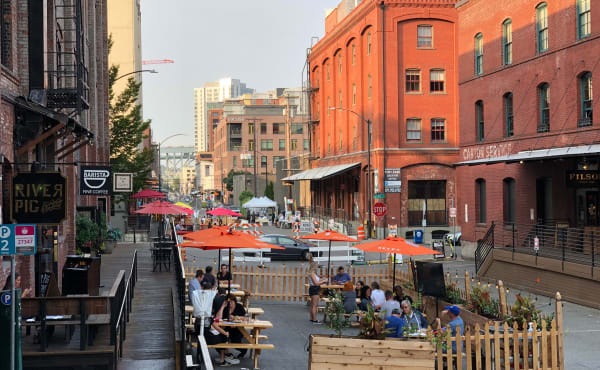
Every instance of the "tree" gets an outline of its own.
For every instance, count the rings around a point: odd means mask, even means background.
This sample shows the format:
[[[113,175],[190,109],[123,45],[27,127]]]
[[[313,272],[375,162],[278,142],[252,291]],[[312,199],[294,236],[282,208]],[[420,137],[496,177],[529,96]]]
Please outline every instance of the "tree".
[[[142,107],[138,100],[141,89],[141,83],[137,83],[133,77],[128,79],[126,88],[117,97],[112,89],[119,74],[119,66],[113,64],[109,69],[109,109],[110,161],[113,172],[133,173],[133,192],[140,190],[151,173],[151,166],[154,160],[154,150],[146,148],[140,149],[143,139],[147,138],[145,132],[150,127],[151,120],[143,120],[141,111]],[[109,39],[109,51],[113,41]]]
[[[240,204],[242,205],[248,201],[253,198],[254,194],[251,191],[245,190],[241,192],[239,196]]]
[[[274,200],[274,183],[271,181],[270,181],[265,189],[264,193],[265,194],[263,195],[272,200]]]

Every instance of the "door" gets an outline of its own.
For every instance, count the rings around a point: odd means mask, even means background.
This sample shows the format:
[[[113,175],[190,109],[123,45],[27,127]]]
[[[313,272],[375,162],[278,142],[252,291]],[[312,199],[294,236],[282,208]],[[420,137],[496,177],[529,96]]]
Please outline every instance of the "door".
[[[587,191],[586,194],[586,226],[600,226],[599,208],[598,200],[599,202],[599,193],[595,191]]]
[[[536,180],[536,207],[538,223],[546,224],[552,218],[552,184],[551,179],[547,178],[540,178]]]

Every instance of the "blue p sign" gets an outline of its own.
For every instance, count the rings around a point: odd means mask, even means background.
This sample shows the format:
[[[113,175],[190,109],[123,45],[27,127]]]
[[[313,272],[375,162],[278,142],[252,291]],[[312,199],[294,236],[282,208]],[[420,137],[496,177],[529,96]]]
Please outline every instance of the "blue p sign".
[[[4,292],[0,297],[0,301],[5,305],[10,305],[12,300],[12,297],[10,292]]]

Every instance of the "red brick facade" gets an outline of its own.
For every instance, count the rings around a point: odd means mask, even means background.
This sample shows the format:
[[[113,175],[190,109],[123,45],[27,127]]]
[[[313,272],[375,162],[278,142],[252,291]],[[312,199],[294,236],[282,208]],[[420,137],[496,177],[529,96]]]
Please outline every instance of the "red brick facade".
[[[396,224],[400,227],[417,226],[407,220],[407,207],[409,192],[409,182],[417,179],[446,181],[445,202],[440,211],[444,215],[455,192],[455,180],[452,166],[458,159],[458,71],[455,53],[457,46],[457,16],[454,0],[422,1],[385,1],[365,0],[346,16],[341,15],[345,1],[326,18],[326,35],[312,49],[309,57],[312,94],[311,109],[313,118],[312,137],[313,168],[343,164],[360,163],[360,170],[326,180],[312,182],[313,206],[344,214],[344,218],[362,222],[367,219],[368,209],[367,163],[368,159],[367,123],[349,111],[327,109],[333,107],[351,110],[372,122],[371,162],[374,175],[374,192],[384,192],[384,169],[401,169],[402,193],[385,193],[388,213],[384,220],[372,220],[381,224]],[[431,133],[434,126],[443,128],[443,133]],[[419,84],[414,84],[417,75]]]
[[[492,12],[488,1],[472,0],[461,3],[458,8],[459,20],[459,43],[458,52],[460,103],[460,131],[461,161],[499,157],[524,151],[574,146],[599,142],[598,115],[586,121],[582,100],[582,78],[588,71],[595,80],[598,69],[600,10],[592,0],[589,16],[576,6],[576,1],[507,0],[494,3]],[[458,217],[462,225],[463,239],[473,241],[480,239],[492,222],[514,222],[518,224],[527,224],[550,219],[568,222],[570,226],[589,226],[589,219],[585,215],[585,191],[598,192],[597,188],[581,189],[566,186],[566,172],[574,170],[596,170],[598,165],[597,154],[585,157],[530,161],[520,163],[467,166],[457,166],[459,196]],[[475,46],[477,34],[482,36],[483,58],[481,73],[477,75]],[[508,204],[510,184],[513,180],[516,199],[512,221]],[[506,58],[506,26],[511,23],[512,58]],[[479,134],[480,128],[476,104],[479,100],[483,103],[483,139]],[[542,96],[547,85],[549,116],[542,107]],[[594,111],[598,109],[597,94],[589,104]],[[481,181],[485,181],[485,198],[479,195]],[[543,18],[542,9],[546,3],[547,22],[537,20]],[[512,136],[508,128],[510,121],[506,116],[512,116]],[[587,19],[592,23],[588,30],[583,27]],[[512,105],[508,103],[508,93],[512,94]],[[512,106],[512,114],[508,113],[507,104]]]

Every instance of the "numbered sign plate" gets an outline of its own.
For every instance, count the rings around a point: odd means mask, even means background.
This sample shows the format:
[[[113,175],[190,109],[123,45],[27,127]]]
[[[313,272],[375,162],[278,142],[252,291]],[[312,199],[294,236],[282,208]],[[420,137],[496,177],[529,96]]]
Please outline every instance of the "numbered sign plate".
[[[20,255],[34,255],[36,252],[36,230],[35,225],[25,225],[5,224],[0,226],[0,255],[11,255],[15,254]]]

